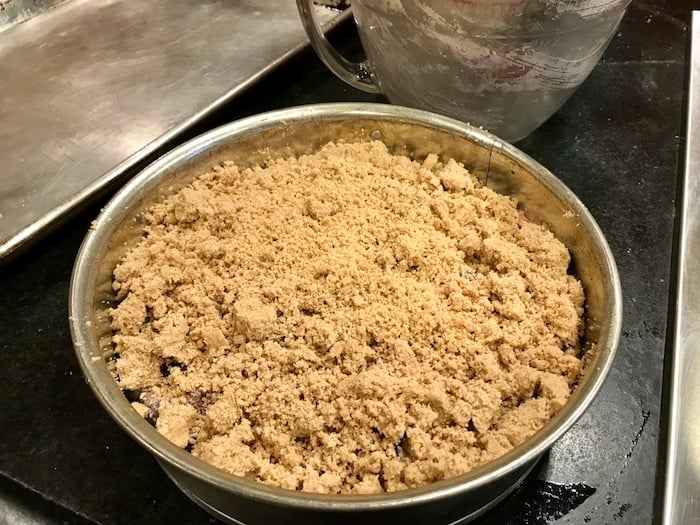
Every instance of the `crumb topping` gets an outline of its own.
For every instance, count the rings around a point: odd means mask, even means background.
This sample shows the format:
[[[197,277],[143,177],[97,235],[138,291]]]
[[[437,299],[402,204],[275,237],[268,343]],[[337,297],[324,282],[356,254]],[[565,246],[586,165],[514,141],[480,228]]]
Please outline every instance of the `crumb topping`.
[[[580,375],[584,296],[580,281],[567,273],[571,255],[546,227],[526,221],[514,200],[482,186],[465,168],[452,160],[442,164],[434,154],[419,162],[389,153],[383,142],[328,144],[315,154],[278,160],[242,171],[230,162],[202,175],[190,185],[148,210],[142,242],[127,254],[115,270],[113,285],[119,303],[112,313],[116,358],[113,372],[135,409],[167,438],[203,460],[230,473],[285,488],[322,493],[372,493],[404,489],[459,475],[498,457],[534,434],[565,404]]]

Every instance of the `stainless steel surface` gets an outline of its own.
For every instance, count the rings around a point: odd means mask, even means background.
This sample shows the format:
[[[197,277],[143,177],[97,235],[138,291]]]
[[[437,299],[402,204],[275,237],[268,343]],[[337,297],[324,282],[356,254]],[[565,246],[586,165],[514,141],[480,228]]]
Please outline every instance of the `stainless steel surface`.
[[[158,151],[183,132],[236,95],[307,42],[294,2],[153,0],[111,0],[21,1],[3,0],[0,18],[0,155],[0,260],[21,247],[54,221],[122,177],[140,161]],[[325,27],[339,19],[339,12],[318,6],[317,13]]]
[[[686,141],[685,170],[681,208],[680,238],[678,254],[678,281],[676,294],[673,357],[671,384],[667,457],[662,522],[667,525],[685,524],[700,524],[700,205],[700,99],[700,11],[694,11],[692,19],[690,62],[690,80],[688,90],[688,111]]]
[[[367,524],[433,520],[451,523],[478,511],[488,502],[511,489],[541,455],[582,415],[596,394],[612,364],[621,329],[621,291],[615,263],[601,231],[580,201],[553,175],[522,152],[487,133],[457,121],[426,112],[394,106],[367,104],[333,104],[301,107],[256,116],[223,126],[179,147],[149,166],[128,184],[107,204],[83,243],[74,267],[69,298],[72,336],[80,364],[97,397],[114,419],[139,443],[156,456],[169,475],[190,493],[228,517],[246,523],[354,523],[360,518]],[[587,316],[585,337],[587,360],[585,375],[567,405],[536,435],[503,457],[460,477],[402,492],[368,496],[317,495],[274,488],[229,475],[206,464],[170,443],[133,410],[109,372],[106,360],[112,353],[108,308],[115,303],[110,281],[113,269],[126,250],[138,240],[141,211],[162,196],[176,191],[200,173],[227,159],[244,167],[273,157],[310,152],[329,140],[368,140],[379,135],[393,152],[408,154],[419,160],[432,151],[459,161],[495,190],[517,197],[526,216],[547,224],[572,252],[574,269],[583,283],[587,298]]]
[[[10,28],[14,24],[20,23],[28,19],[57,6],[67,0],[0,0],[0,32]]]

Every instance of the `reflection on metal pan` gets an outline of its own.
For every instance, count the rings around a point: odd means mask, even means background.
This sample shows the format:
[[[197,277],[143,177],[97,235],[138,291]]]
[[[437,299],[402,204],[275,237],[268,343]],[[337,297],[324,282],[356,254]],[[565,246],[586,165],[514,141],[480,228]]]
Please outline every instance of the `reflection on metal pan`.
[[[138,0],[0,0],[0,179],[0,264],[77,207],[132,174],[138,164],[161,153],[189,128],[212,113],[306,44],[306,38],[293,2],[155,0],[145,2]],[[317,7],[326,28],[343,18],[339,10]]]

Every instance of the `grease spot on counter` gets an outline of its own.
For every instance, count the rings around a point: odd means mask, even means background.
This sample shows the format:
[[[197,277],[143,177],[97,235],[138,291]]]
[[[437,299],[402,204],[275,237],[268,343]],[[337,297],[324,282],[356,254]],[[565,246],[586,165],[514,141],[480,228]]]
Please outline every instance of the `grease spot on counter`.
[[[583,483],[559,484],[541,480],[535,480],[522,488],[515,497],[519,500],[519,511],[512,515],[506,520],[500,521],[497,515],[492,516],[497,520],[493,523],[504,523],[508,525],[513,525],[526,523],[530,525],[545,525],[563,517],[578,507],[596,492],[595,488]]]
[[[639,442],[646,425],[650,417],[651,413],[648,409],[642,412],[642,421],[641,425],[639,429],[635,435],[632,440],[631,447],[625,456],[626,458],[630,458],[635,449]]]
[[[578,507],[587,499],[596,492],[595,488],[582,483],[566,484],[557,484],[538,480],[535,484],[535,496],[526,504],[523,517],[527,518],[528,523],[543,525],[553,520],[559,519]]]
[[[632,505],[629,503],[625,503],[620,506],[618,510],[613,516],[614,520],[617,521],[618,519],[622,519],[626,512],[631,509]]]

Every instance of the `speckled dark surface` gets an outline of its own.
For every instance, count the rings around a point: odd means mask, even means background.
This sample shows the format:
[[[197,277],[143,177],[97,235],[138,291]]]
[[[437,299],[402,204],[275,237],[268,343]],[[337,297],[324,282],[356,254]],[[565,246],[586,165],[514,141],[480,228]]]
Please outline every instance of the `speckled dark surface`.
[[[606,234],[619,266],[624,294],[624,331],[615,365],[599,396],[577,425],[560,440],[520,491],[482,520],[481,524],[652,523],[661,415],[661,398],[668,304],[673,263],[672,250],[685,79],[687,26],[692,0],[652,0],[632,4],[618,34],[601,62],[583,86],[555,116],[519,146],[550,169],[582,198]],[[67,324],[67,293],[71,267],[81,240],[102,202],[91,208],[0,271],[0,382],[3,394],[0,398],[0,508],[22,511],[0,513],[0,522],[131,524],[210,523],[214,522],[179,492],[147,453],[140,449],[103,411],[83,380],[74,357]],[[381,100],[352,90],[333,77],[311,53],[305,53],[238,100],[218,120],[222,122],[268,109],[311,102]],[[346,28],[335,35],[350,52],[358,48],[353,32]]]

